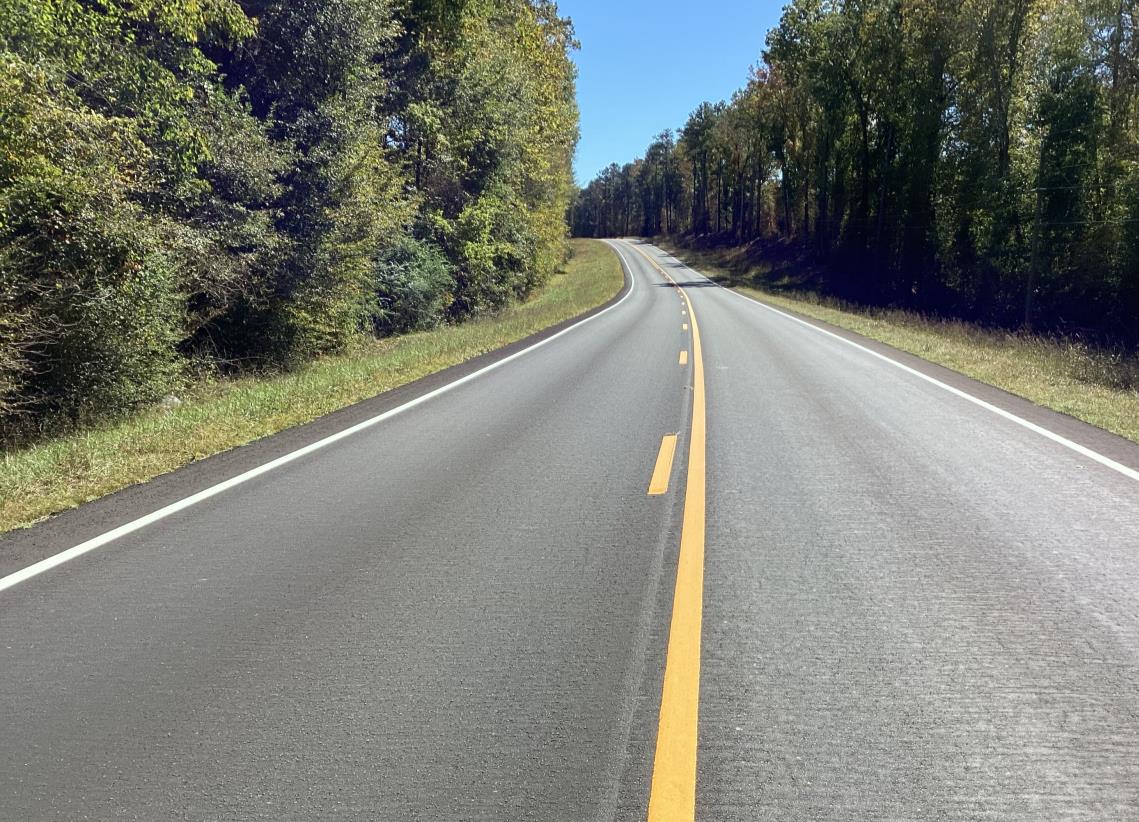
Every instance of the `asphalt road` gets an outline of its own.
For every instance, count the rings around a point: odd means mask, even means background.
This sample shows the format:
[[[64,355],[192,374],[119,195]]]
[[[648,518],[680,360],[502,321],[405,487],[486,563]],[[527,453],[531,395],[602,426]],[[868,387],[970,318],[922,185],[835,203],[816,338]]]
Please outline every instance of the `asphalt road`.
[[[645,820],[651,792],[686,788],[684,754],[653,757],[659,743],[695,751],[695,807],[667,807],[663,819],[734,820],[1139,820],[1139,479],[1139,447],[849,334],[817,328],[718,288],[652,247],[619,242],[633,286],[614,307],[483,373],[469,367],[406,389],[397,400],[421,402],[12,585],[9,574],[398,405],[367,405],[0,539],[0,820],[138,819]],[[661,720],[665,673],[694,684],[673,694],[698,709],[698,726]],[[648,494],[664,434],[679,434],[665,493]],[[685,615],[695,619],[695,644],[668,640]],[[686,565],[681,535],[700,540],[704,561]],[[707,479],[703,505],[693,483]]]

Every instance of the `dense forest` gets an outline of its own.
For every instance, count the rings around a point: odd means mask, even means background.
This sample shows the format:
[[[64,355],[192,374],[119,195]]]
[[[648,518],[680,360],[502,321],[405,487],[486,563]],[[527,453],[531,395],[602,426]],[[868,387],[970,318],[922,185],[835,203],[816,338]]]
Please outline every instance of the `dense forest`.
[[[579,195],[571,214],[575,232],[581,236],[682,234],[705,241],[795,249],[825,272],[818,285],[835,295],[869,304],[904,306],[1009,327],[1027,327],[1139,343],[1139,45],[1136,0],[792,0],[767,38],[762,60],[730,102],[701,104],[675,136],[668,130],[653,141],[642,159],[624,166],[611,165]]]
[[[165,396],[190,380],[228,372],[288,368],[321,354],[341,350],[363,334],[388,335],[491,312],[531,291],[564,262],[567,209],[573,196],[571,163],[577,137],[572,28],[551,0],[0,0],[0,441],[109,416]]]

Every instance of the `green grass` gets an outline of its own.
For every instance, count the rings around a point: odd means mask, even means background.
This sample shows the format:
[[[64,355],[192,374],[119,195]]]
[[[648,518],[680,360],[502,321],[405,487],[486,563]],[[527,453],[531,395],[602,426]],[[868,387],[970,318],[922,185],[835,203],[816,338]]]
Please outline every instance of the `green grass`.
[[[736,290],[774,306],[856,332],[951,369],[1139,443],[1139,359],[1134,354],[1100,349],[1077,341],[988,329],[964,322],[934,319],[908,311],[855,306],[807,292],[772,291],[779,283],[766,287],[744,286],[740,282],[762,280],[764,272],[753,267],[742,271],[731,251],[694,252],[669,246],[670,252],[716,279],[724,280]]]
[[[187,394],[178,408],[152,408],[116,423],[5,452],[0,463],[0,532],[30,524],[44,517],[173,470],[197,460],[308,421],[506,345],[582,313],[609,300],[622,288],[623,276],[617,256],[606,245],[593,241],[572,241],[573,256],[565,272],[556,276],[529,300],[492,318],[364,344],[348,353],[319,360],[295,372],[263,378],[252,377],[201,384]]]

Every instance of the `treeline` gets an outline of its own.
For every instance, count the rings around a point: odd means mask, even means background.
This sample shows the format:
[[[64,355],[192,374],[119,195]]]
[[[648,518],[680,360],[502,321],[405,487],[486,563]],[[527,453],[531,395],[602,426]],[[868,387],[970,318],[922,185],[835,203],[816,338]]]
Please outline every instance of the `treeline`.
[[[572,196],[571,161],[577,137],[572,26],[548,0],[0,0],[0,440],[116,413],[162,397],[194,377],[220,370],[282,368],[343,348],[361,334],[387,335],[492,311],[532,290],[565,260],[565,215]]]
[[[575,232],[583,236],[682,233],[738,243],[755,241],[793,245],[824,265],[826,290],[864,302],[907,306],[1011,327],[1028,326],[1139,342],[1139,47],[1136,0],[792,0],[768,38],[762,62],[730,103],[702,104],[675,138],[667,131],[654,141],[641,161],[610,166],[580,194],[571,213]]]

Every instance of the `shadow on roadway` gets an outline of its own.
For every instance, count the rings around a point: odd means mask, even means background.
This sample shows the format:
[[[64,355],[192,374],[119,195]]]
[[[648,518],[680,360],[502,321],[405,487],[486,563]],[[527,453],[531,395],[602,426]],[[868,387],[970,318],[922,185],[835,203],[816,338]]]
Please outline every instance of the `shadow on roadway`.
[[[668,288],[704,288],[719,287],[719,282],[712,280],[703,280],[699,281],[670,282],[660,283],[656,283],[657,287]]]

